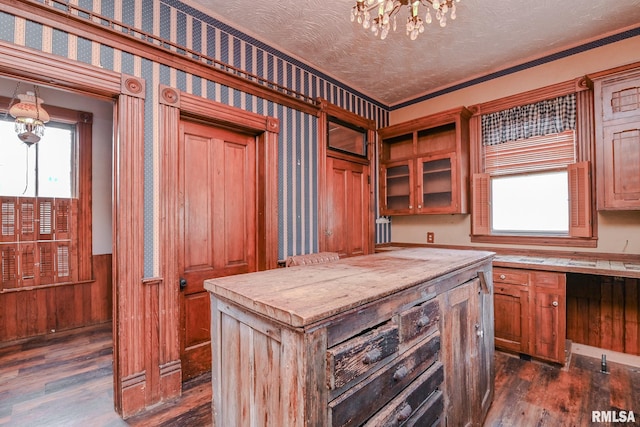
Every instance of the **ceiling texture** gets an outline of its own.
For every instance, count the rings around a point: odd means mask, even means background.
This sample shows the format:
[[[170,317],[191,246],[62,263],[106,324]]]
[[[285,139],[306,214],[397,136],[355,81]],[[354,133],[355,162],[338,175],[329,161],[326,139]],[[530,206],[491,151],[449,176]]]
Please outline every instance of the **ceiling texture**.
[[[507,1],[475,0],[461,0],[457,5],[457,18],[441,28],[435,19],[414,42],[405,34],[404,25],[409,10],[405,7],[398,13],[398,29],[382,41],[360,25],[350,22],[350,11],[356,0],[186,0],[188,4],[363,93],[382,104],[392,107],[422,96],[558,53],[621,34],[637,34],[640,27],[640,0],[511,0]],[[640,41],[638,41],[638,58],[640,62]],[[603,57],[603,69],[607,65]]]

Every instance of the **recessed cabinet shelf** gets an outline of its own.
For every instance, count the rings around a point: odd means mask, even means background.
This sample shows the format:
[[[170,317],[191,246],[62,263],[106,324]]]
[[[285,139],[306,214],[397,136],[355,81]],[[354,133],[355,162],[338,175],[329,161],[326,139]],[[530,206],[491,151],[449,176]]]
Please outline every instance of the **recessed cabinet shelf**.
[[[467,213],[468,164],[469,160],[469,131],[468,120],[471,114],[466,108],[461,107],[388,127],[379,130],[380,140],[380,168],[381,182],[380,186],[381,214],[388,215],[462,213]]]

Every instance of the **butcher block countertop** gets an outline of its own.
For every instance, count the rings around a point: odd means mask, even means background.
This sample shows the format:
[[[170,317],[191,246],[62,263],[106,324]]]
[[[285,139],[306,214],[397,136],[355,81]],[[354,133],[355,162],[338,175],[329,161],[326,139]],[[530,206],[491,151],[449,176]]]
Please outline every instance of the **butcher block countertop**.
[[[520,268],[549,271],[581,273],[588,274],[613,276],[633,278],[640,278],[640,254],[637,260],[623,261],[600,258],[590,259],[579,258],[549,257],[514,255],[495,255],[493,266]]]
[[[205,280],[204,287],[218,297],[222,297],[250,310],[277,320],[292,327],[304,327],[337,314],[455,271],[493,257],[494,253],[486,251],[421,248],[410,248],[400,250],[348,258],[330,262],[278,269]]]

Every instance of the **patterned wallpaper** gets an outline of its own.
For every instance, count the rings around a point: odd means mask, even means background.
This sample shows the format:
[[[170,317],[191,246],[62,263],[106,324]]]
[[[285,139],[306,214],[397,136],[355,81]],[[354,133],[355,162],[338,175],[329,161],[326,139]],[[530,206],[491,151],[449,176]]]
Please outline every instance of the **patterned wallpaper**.
[[[219,84],[157,62],[151,61],[94,41],[80,37],[0,11],[0,39],[6,41],[107,69],[137,76],[146,79],[145,131],[145,276],[154,276],[158,270],[158,175],[156,142],[158,138],[157,88],[159,84],[169,85],[192,94],[257,113],[277,117],[281,123],[279,146],[279,260],[291,255],[316,252],[318,248],[317,118],[313,116]],[[203,54],[314,98],[320,96],[341,107],[373,120],[381,127],[388,124],[388,108],[320,72],[176,0],[70,0],[72,4],[169,41],[177,45]],[[390,242],[391,237],[389,224],[376,224],[376,243]],[[377,188],[377,178],[371,183]]]

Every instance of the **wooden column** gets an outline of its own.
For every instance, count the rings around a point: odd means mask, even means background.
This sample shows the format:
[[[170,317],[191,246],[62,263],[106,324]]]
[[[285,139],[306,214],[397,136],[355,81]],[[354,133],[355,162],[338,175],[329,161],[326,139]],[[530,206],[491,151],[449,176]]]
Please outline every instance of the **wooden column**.
[[[146,351],[150,350],[145,339],[145,297],[142,282],[144,271],[144,188],[143,184],[144,170],[144,110],[145,82],[135,77],[123,75],[121,90],[114,116],[115,135],[113,160],[114,164],[113,212],[114,224],[114,267],[113,276],[115,285],[114,300],[114,395],[116,410],[125,418],[143,409],[146,403],[146,393],[152,391],[147,383]]]
[[[182,373],[181,369],[179,335],[180,319],[179,297],[178,246],[177,234],[179,225],[178,214],[179,197],[176,182],[178,175],[178,152],[180,113],[180,92],[172,88],[160,85],[159,90],[159,139],[160,169],[159,176],[161,192],[160,201],[160,273],[163,278],[158,294],[160,311],[158,320],[160,329],[159,344],[159,387],[160,396],[162,400],[181,395]]]

